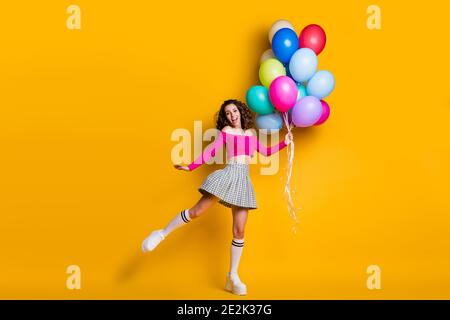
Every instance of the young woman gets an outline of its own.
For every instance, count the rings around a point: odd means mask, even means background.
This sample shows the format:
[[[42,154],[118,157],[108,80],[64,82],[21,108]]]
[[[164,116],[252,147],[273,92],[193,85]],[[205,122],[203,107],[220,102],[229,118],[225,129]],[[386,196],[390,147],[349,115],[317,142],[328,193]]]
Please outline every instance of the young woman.
[[[199,158],[187,166],[175,165],[178,170],[191,171],[215,156],[217,150],[224,144],[227,148],[227,164],[224,169],[217,170],[209,175],[198,189],[202,195],[200,199],[193,207],[181,211],[165,228],[154,231],[143,241],[142,248],[143,252],[151,251],[174,230],[197,218],[201,215],[216,202],[231,208],[233,219],[233,238],[231,242],[231,261],[229,271],[227,275],[225,289],[235,294],[244,296],[247,292],[246,286],[240,279],[238,275],[238,267],[244,244],[244,232],[248,214],[248,210],[257,208],[254,190],[249,175],[249,161],[256,150],[267,157],[287,146],[292,140],[292,134],[287,134],[284,140],[278,144],[268,148],[259,142],[254,132],[252,112],[245,104],[237,100],[227,100],[222,105],[218,113],[216,127],[220,132],[216,140],[207,147]]]

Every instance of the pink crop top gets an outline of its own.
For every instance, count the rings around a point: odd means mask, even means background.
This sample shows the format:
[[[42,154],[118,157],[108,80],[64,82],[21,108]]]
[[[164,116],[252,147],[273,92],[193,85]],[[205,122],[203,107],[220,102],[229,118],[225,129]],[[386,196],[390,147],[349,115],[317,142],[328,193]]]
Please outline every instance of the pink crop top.
[[[215,156],[217,150],[224,144],[226,144],[228,157],[243,155],[251,156],[254,152],[256,150],[265,156],[270,156],[287,146],[284,140],[278,144],[270,147],[267,147],[260,143],[256,136],[233,134],[221,131],[219,135],[214,142],[207,146],[202,154],[188,166],[189,170],[192,171],[210,159]]]

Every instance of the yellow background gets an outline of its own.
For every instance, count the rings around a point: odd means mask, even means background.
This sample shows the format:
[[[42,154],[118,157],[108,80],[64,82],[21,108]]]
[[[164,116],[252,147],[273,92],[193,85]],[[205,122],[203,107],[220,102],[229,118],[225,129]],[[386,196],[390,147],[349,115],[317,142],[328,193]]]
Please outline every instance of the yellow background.
[[[449,215],[450,168],[449,123],[450,113],[448,23],[449,5],[442,1],[427,1],[425,5],[409,1],[191,1],[10,1],[0,9],[1,50],[0,55],[0,137],[1,141],[0,182],[0,298],[78,298],[195,299],[236,298],[223,290],[231,240],[231,213],[220,204],[190,225],[173,233],[155,252],[140,254],[140,242],[153,229],[163,227],[177,212],[192,205],[199,198],[198,186],[214,166],[204,166],[191,173],[177,171],[172,168],[170,135],[175,128],[193,129],[193,120],[204,120],[204,128],[213,126],[213,115],[225,98],[244,98],[247,89],[257,83],[258,57],[269,45],[266,35],[273,21],[282,18],[290,20],[298,30],[310,23],[322,24],[328,35],[327,47],[319,57],[319,68],[332,70],[338,82],[335,90],[328,100],[332,115],[325,125],[311,129],[295,129],[295,164],[292,184],[301,222],[297,236],[290,232],[291,223],[283,196],[284,170],[273,176],[260,176],[257,164],[251,170],[260,209],[250,212],[240,270],[251,299],[339,299],[450,298]],[[366,8],[373,3],[382,8],[382,30],[373,32],[366,28]],[[66,289],[66,267],[72,264],[81,266],[82,290],[73,291]],[[74,2],[81,7],[82,30],[66,29],[66,7]],[[381,290],[366,289],[366,267],[377,264],[381,269]],[[283,169],[287,154],[282,151],[280,160]]]

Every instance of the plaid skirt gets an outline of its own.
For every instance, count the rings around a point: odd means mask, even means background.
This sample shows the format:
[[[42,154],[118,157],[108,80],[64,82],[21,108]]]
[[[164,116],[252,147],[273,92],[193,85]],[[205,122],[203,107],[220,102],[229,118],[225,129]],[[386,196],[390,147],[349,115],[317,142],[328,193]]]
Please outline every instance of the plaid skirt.
[[[220,199],[219,202],[223,205],[229,207],[236,206],[251,209],[256,209],[257,207],[254,190],[249,175],[249,164],[233,163],[229,163],[222,169],[216,170],[207,177],[199,188],[199,192],[203,194],[208,193],[216,196]]]

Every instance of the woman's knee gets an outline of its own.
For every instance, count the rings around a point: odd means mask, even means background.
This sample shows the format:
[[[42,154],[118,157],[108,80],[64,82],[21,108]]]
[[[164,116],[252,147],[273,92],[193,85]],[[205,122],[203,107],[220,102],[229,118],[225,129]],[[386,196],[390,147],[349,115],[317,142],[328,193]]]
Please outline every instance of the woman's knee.
[[[196,205],[194,205],[190,210],[189,208],[190,217],[194,218],[194,219],[198,217],[204,213],[217,199],[218,198],[213,195],[207,194],[208,195],[203,195]]]
[[[201,214],[202,213],[200,209],[195,206],[190,209],[189,210],[189,217],[192,219],[198,218]]]
[[[241,239],[245,237],[244,236],[245,230],[243,226],[234,226],[233,229],[233,237],[237,239]]]

